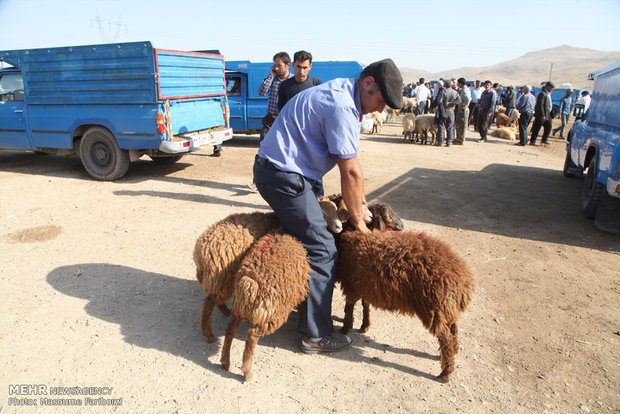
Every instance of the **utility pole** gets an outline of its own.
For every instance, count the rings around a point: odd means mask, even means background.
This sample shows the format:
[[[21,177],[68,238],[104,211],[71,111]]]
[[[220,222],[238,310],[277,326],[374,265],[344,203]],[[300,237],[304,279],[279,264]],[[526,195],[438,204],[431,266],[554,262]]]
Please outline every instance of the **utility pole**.
[[[549,81],[551,81],[552,77],[553,62],[551,62],[550,66]]]

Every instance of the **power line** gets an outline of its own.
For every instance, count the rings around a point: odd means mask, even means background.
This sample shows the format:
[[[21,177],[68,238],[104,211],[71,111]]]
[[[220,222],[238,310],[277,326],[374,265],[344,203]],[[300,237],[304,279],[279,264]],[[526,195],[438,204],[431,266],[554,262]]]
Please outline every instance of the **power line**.
[[[102,42],[114,42],[119,39],[122,28],[125,28],[125,33],[127,33],[127,25],[122,22],[120,14],[118,20],[114,20],[105,18],[99,16],[99,12],[97,8],[95,17],[91,19],[91,27],[93,27],[96,22],[101,38]],[[110,36],[106,35],[109,31]],[[107,33],[106,30],[106,24],[107,26]]]

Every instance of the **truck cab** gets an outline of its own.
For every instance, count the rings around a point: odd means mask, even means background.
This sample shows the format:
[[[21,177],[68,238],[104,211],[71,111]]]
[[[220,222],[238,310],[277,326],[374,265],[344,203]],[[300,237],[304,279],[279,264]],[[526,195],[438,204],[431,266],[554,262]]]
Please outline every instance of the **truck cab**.
[[[237,133],[253,134],[259,133],[262,128],[262,118],[267,114],[267,95],[263,96],[258,95],[258,89],[269,72],[274,62],[227,61],[226,66],[226,89],[230,113],[230,127]],[[362,67],[357,61],[315,61],[309,74],[325,82],[337,78],[354,78],[359,77]],[[291,64],[291,74],[294,72]]]
[[[581,205],[583,214],[587,217],[595,219],[595,224],[603,230],[620,233],[620,60],[594,73],[594,86],[590,106],[583,119],[575,121],[568,135],[567,150],[563,171],[565,177],[576,177],[585,174]]]

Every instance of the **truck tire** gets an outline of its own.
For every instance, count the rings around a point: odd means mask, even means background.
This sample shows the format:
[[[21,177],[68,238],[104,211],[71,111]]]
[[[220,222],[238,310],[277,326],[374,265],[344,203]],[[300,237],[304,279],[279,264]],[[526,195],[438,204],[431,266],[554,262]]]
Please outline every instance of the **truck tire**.
[[[582,212],[586,217],[591,219],[595,217],[598,207],[600,203],[603,191],[605,191],[605,186],[596,181],[597,167],[597,155],[595,155],[590,162],[587,171],[584,183],[582,198]]]
[[[128,151],[121,149],[118,143],[114,137],[107,129],[99,127],[93,127],[88,130],[81,139],[79,152],[82,163],[87,172],[96,179],[104,181],[109,181],[117,179],[121,177],[127,172],[130,162]]]
[[[151,157],[152,160],[157,164],[162,165],[166,165],[173,164],[179,161],[183,156],[183,153],[182,155],[166,156]]]

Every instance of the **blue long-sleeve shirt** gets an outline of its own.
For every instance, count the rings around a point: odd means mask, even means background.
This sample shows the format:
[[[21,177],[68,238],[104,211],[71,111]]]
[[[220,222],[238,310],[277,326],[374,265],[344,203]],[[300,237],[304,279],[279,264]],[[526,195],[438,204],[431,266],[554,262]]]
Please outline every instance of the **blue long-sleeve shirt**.
[[[521,95],[517,102],[516,108],[520,113],[527,112],[533,112],[535,107],[536,102],[536,98],[529,92],[526,94]]]
[[[570,96],[566,96],[560,100],[560,109],[559,107],[560,114],[569,115],[570,115],[572,107],[572,97]]]

